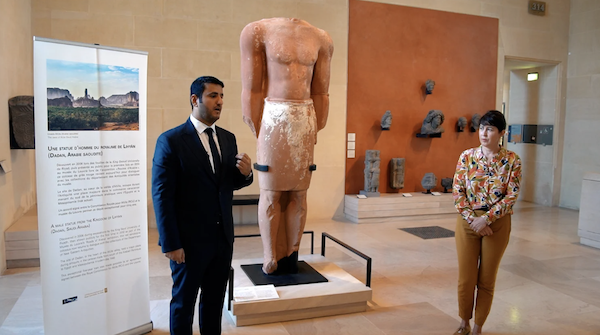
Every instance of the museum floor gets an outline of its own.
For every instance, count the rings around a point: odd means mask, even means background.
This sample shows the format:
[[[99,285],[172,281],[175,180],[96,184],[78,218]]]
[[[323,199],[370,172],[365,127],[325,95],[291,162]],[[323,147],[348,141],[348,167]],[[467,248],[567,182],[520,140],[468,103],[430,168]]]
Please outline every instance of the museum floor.
[[[315,231],[315,244],[318,251],[321,232],[326,232],[348,243],[373,258],[372,299],[366,312],[362,313],[237,328],[224,316],[223,323],[223,334],[331,335],[336,334],[452,334],[458,324],[456,296],[457,271],[454,238],[424,240],[398,229],[406,227],[439,226],[454,230],[454,215],[444,215],[436,217],[414,217],[408,220],[382,223],[357,224],[328,220],[308,223],[306,229]],[[500,267],[493,308],[484,329],[484,334],[561,334],[600,335],[600,250],[578,244],[577,230],[578,212],[570,210],[519,203],[514,214],[511,240]],[[0,279],[0,335],[19,334],[43,334],[39,268],[8,270]],[[149,230],[151,319],[154,323],[154,335],[168,334],[168,307],[171,281],[167,262],[156,245],[157,230]],[[332,243],[328,243],[326,257],[364,282],[365,274],[364,261],[347,253]],[[258,237],[236,240],[234,259],[261,257],[262,251]],[[256,226],[236,227],[238,234],[256,232]],[[308,239],[306,234],[301,253],[308,253]],[[194,335],[199,333],[196,325]]]

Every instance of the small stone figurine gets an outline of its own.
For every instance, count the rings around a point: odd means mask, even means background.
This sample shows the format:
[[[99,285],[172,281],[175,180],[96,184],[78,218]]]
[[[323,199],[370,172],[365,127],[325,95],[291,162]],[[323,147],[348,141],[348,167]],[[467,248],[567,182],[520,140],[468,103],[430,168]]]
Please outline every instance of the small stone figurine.
[[[365,189],[360,191],[360,193],[369,197],[376,197],[380,196],[379,190],[380,168],[380,150],[367,150],[365,156],[365,166],[364,173]]]
[[[430,79],[429,79],[426,81],[425,88],[425,92],[427,95],[432,94],[433,89],[434,89],[435,83],[436,82]]]
[[[422,193],[428,194],[431,194],[431,189],[435,188],[437,184],[437,178],[434,173],[426,173],[423,178],[421,182],[422,187],[428,191]]]
[[[442,133],[445,131],[443,127],[441,127],[445,119],[443,112],[440,110],[430,110],[427,115],[423,122],[421,130],[421,134],[433,134]]]
[[[480,118],[481,120],[481,115],[477,113],[475,113],[472,118],[471,122],[470,131],[473,132],[477,132],[479,128]]]
[[[453,188],[453,178],[442,178],[441,180],[441,184],[444,189],[444,193],[450,193],[448,190]]]
[[[467,118],[460,116],[457,122],[457,132],[464,132],[464,130],[467,126]]]
[[[392,158],[390,161],[389,177],[390,187],[394,189],[402,189],[404,186],[405,164],[405,158]]]
[[[391,126],[392,120],[392,116],[391,111],[387,110],[384,114],[381,120],[381,129],[384,130],[389,130]]]

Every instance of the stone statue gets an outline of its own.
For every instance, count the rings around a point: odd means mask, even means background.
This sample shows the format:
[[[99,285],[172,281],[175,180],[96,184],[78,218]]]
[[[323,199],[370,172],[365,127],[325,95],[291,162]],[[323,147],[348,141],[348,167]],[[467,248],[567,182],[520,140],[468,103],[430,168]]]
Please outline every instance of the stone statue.
[[[378,189],[379,189],[380,165],[380,150],[367,150],[365,156],[365,164],[364,175],[365,183],[364,185],[365,189],[359,193],[366,195],[370,197],[378,196],[380,195]]]
[[[459,132],[463,132],[467,125],[467,118],[460,116],[457,122],[457,131]]]
[[[257,154],[255,168],[258,174],[260,191],[258,215],[264,254],[262,270],[267,274],[272,274],[279,268],[278,273],[296,273],[298,251],[306,220],[307,208],[307,195],[312,173],[316,168],[313,160],[314,146],[317,141],[317,132],[326,126],[329,107],[330,64],[333,51],[333,43],[328,33],[302,20],[293,18],[271,18],[249,23],[243,30],[240,37],[242,86],[242,107],[243,119],[257,138]]]
[[[481,115],[477,113],[475,113],[472,118],[471,122],[470,131],[473,132],[477,132],[479,128],[480,118],[481,120]]]
[[[425,87],[425,91],[427,95],[432,94],[433,88],[434,90],[435,82],[434,80],[428,79],[426,82]]]
[[[381,129],[384,130],[389,130],[391,126],[392,120],[392,116],[391,111],[387,110],[384,114],[381,120]]]
[[[437,184],[437,178],[434,173],[426,173],[423,178],[421,182],[422,187],[428,191],[422,193],[430,194],[431,193],[431,189],[435,188]]]
[[[404,186],[405,164],[405,158],[392,158],[390,161],[389,177],[390,187],[394,189],[402,189]]]
[[[440,110],[430,110],[427,115],[423,122],[421,130],[421,134],[433,134],[442,133],[445,131],[443,127],[441,127],[445,119],[443,112]]]
[[[442,178],[441,180],[441,184],[444,189],[444,193],[449,193],[448,189],[452,189],[453,185],[453,178]]]
[[[10,145],[11,149],[35,149],[34,113],[34,96],[16,96],[8,100],[9,113]]]

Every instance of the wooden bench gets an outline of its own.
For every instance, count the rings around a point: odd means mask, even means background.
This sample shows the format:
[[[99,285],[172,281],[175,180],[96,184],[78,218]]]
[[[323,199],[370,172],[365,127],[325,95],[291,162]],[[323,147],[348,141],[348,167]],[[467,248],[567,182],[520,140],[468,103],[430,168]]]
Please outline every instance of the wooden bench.
[[[233,198],[233,206],[241,206],[254,205],[258,205],[259,197],[258,193],[257,195],[251,194],[253,195],[234,195]]]

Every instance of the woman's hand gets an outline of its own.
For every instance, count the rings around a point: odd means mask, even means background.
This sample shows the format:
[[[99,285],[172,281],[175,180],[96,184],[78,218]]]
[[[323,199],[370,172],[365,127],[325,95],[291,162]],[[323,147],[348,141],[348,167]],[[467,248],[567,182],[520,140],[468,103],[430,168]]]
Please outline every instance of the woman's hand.
[[[470,224],[471,229],[476,232],[482,236],[488,236],[493,234],[493,233],[492,229],[488,226],[486,221],[485,218],[481,217],[476,217]]]

